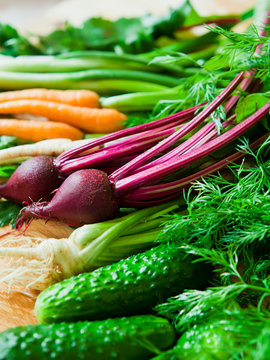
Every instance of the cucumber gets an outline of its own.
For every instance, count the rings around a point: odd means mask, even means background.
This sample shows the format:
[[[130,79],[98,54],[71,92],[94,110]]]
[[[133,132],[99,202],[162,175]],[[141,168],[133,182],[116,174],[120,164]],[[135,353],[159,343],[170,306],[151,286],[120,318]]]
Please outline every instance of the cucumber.
[[[175,333],[168,320],[158,317],[149,315],[126,318],[110,319],[102,321],[69,323],[65,323],[46,325],[31,325],[24,327],[18,327],[10,329],[0,334],[0,360],[21,360],[76,359],[107,360],[112,359],[127,360],[148,359],[154,355],[157,351],[167,349],[175,344]]]
[[[178,294],[185,289],[202,288],[207,284],[210,276],[210,269],[208,264],[201,262],[193,262],[194,257],[186,255],[178,246],[165,244],[107,266],[97,269],[91,273],[87,273],[72,277],[54,285],[44,291],[38,296],[35,309],[38,320],[42,323],[49,323],[66,321],[70,322],[82,320],[99,320],[107,318],[143,314],[151,311],[152,307],[170,297]]]
[[[232,342],[233,336],[230,330],[230,328],[222,323],[222,319],[218,319],[218,321],[202,324],[195,324],[182,335],[174,347],[152,358],[151,360],[198,360],[196,359],[205,360],[227,360],[232,359],[230,349],[230,345]],[[238,359],[237,354],[234,359]]]

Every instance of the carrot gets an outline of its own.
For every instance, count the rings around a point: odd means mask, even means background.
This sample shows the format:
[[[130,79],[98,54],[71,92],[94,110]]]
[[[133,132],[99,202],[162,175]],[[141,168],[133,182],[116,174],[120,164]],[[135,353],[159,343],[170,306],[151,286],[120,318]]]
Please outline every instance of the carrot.
[[[45,139],[62,138],[67,138],[73,140],[78,140],[83,137],[83,133],[79,130],[69,125],[61,123],[56,122],[38,121],[22,120],[10,119],[0,119],[0,135],[14,136],[24,140],[33,141],[40,141]]]
[[[0,102],[19,100],[24,99],[43,100],[72,105],[73,106],[81,106],[86,107],[95,108],[99,107],[99,96],[96,92],[88,90],[60,90],[40,88],[35,88],[31,89],[13,91],[9,91],[0,93]]]
[[[40,100],[17,100],[15,101],[8,101],[0,104],[0,113],[6,114],[9,113],[28,113],[41,116],[44,116],[54,121],[63,122],[79,128],[87,132],[98,133],[108,133],[123,129],[123,123],[126,119],[125,115],[114,109],[92,109],[84,107],[77,107],[69,105]]]

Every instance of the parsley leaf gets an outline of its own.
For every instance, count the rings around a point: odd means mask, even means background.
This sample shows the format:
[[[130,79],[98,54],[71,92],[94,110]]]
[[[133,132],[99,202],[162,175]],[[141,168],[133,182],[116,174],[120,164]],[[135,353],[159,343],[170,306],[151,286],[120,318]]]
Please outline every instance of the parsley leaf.
[[[177,9],[171,10],[166,14],[161,16],[156,16],[148,14],[144,16],[136,18],[120,18],[116,21],[112,21],[98,17],[89,19],[84,22],[81,27],[74,27],[70,24],[66,23],[64,29],[54,31],[47,36],[40,37],[40,42],[44,52],[48,54],[55,54],[68,51],[89,50],[115,50],[116,47],[127,53],[138,53],[152,50],[155,44],[155,39],[163,35],[168,36],[172,36],[174,32],[181,26],[192,9],[191,3],[187,0]]]
[[[2,54],[14,56],[23,55],[29,55],[40,54],[40,50],[29,41],[26,37],[22,36],[18,33],[16,29],[9,25],[0,24],[0,51]]]
[[[7,165],[5,166],[1,166],[0,169],[0,177],[7,178],[9,178],[17,168],[19,166],[17,165]]]

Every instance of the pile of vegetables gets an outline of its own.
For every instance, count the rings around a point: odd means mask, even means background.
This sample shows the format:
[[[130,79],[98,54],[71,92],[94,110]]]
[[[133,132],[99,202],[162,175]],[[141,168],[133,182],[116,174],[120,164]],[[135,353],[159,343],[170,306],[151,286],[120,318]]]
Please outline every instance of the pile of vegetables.
[[[40,38],[34,45],[11,28],[2,26],[2,49],[0,87],[13,90],[0,94],[0,114],[20,114],[25,112],[50,118],[49,124],[59,121],[78,128],[83,138],[82,132],[99,132],[98,120],[105,135],[81,140],[75,144],[65,141],[60,150],[51,146],[53,140],[32,144],[23,144],[23,140],[3,136],[0,140],[0,175],[7,180],[0,185],[0,195],[5,198],[0,204],[1,226],[10,223],[18,230],[25,231],[34,218],[57,221],[76,228],[67,239],[45,239],[29,236],[0,240],[0,257],[12,259],[0,273],[0,280],[11,285],[25,286],[40,291],[34,308],[40,324],[10,329],[0,334],[0,359],[62,359],[65,355],[86,359],[178,359],[252,359],[267,360],[269,356],[269,224],[270,145],[269,126],[269,1],[262,0],[256,8],[254,22],[262,28],[253,26],[244,34],[235,33],[229,28],[241,19],[230,17],[201,18],[187,1],[179,8],[162,17],[147,16],[139,19],[120,19],[115,22],[92,18],[77,29],[67,24],[66,28]],[[202,23],[216,23],[203,35],[179,42],[189,28]],[[106,115],[110,114],[110,124],[106,125]],[[93,90],[98,90],[104,97],[100,98]],[[47,89],[30,89],[44,85]],[[85,90],[58,90],[64,88]]]
[[[89,133],[103,134],[116,131],[133,122],[134,114],[125,115],[116,110],[125,111],[152,110],[157,100],[177,100],[183,89],[184,80],[199,73],[200,69],[196,61],[204,62],[215,52],[217,45],[217,35],[209,31],[201,36],[196,36],[187,30],[197,24],[218,22],[228,28],[241,19],[234,16],[206,18],[200,17],[192,7],[189,1],[185,1],[181,6],[160,17],[148,15],[142,18],[120,19],[115,22],[97,18],[90,19],[78,29],[67,24],[65,29],[58,30],[44,37],[39,37],[31,34],[30,40],[20,34],[13,28],[7,25],[0,25],[0,89],[12,91],[0,94],[0,114],[7,114],[8,118],[0,118],[0,135],[15,136],[23,140],[34,142],[54,138],[68,138],[72,140],[79,140]],[[165,54],[176,54],[176,50],[184,52],[189,55],[178,63],[171,64],[157,58]],[[117,96],[99,98],[100,94]],[[141,120],[149,115],[140,113]],[[249,17],[251,13],[246,13],[241,18]],[[41,121],[40,117],[48,119],[52,121]],[[10,114],[16,119],[9,119]]]
[[[135,126],[93,140],[86,144],[62,154],[56,158],[41,157],[25,161],[5,184],[1,185],[0,194],[6,198],[20,203],[27,202],[30,205],[23,210],[15,226],[19,229],[28,219],[38,217],[66,222],[68,224],[77,227],[88,223],[98,222],[114,218],[122,206],[136,208],[155,205],[179,197],[179,191],[188,186],[194,180],[225,167],[228,161],[235,161],[242,156],[240,152],[234,152],[235,140],[260,122],[251,138],[255,148],[264,138],[259,136],[265,132],[260,128],[261,121],[269,111],[268,101],[258,109],[256,108],[243,114],[243,105],[235,109],[239,96],[232,93],[238,87],[244,91],[250,89],[254,82],[255,72],[249,66],[243,71],[243,60],[223,76],[224,70],[213,74],[209,72],[209,64],[201,65],[195,61],[196,69],[206,78],[199,81],[196,75],[190,76],[186,84],[194,83],[198,88],[196,99],[191,99],[191,95],[181,105],[185,110],[177,111],[177,106],[171,112],[173,114],[163,117],[162,110],[158,120]],[[97,122],[102,124],[101,127],[105,133],[122,126],[126,116],[113,109],[89,109],[67,104],[58,105],[56,102],[28,99],[30,90],[6,95],[9,100],[0,104],[0,113],[20,113],[25,111],[37,115],[47,115],[52,120],[66,122],[87,131],[98,131]],[[115,77],[114,71],[122,71],[132,74],[132,78],[142,80],[148,78],[157,79],[163,77],[163,84],[170,82],[168,75],[145,71],[140,79],[141,70],[102,70]],[[161,55],[161,60],[155,57],[148,68],[155,71],[165,66],[169,72],[175,72],[179,68],[176,55],[173,63],[168,64]],[[13,77],[12,85],[21,75],[28,76],[30,68],[26,66],[21,74],[11,67],[6,75]],[[265,30],[260,33],[260,41],[252,50],[258,58],[266,52],[261,44],[264,40]],[[126,61],[128,57],[132,64],[135,62],[146,65],[145,55],[131,61],[130,55],[124,54]],[[190,13],[190,5],[186,2],[180,10],[176,10],[176,14],[187,12]],[[46,79],[50,79],[51,74],[46,73],[34,74],[34,78],[39,82],[42,76]],[[118,54],[103,53],[110,59],[121,61]],[[212,81],[212,94],[209,96],[208,83],[206,89],[202,88],[206,81]],[[95,79],[99,79],[99,70],[80,70],[93,74]],[[65,53],[58,61],[75,59]],[[10,100],[9,96],[21,94],[22,100]],[[78,56],[83,56],[86,61],[90,53],[78,53]],[[100,148],[88,154],[85,152],[91,150],[98,145]],[[20,56],[13,60],[22,66]],[[226,31],[219,27],[217,33],[222,32],[226,35]],[[109,125],[106,125],[108,115],[110,119]],[[188,109],[186,105],[194,102]],[[40,63],[48,61],[42,58]],[[179,81],[175,76],[172,81]],[[24,191],[19,190],[23,184]],[[76,198],[75,204],[70,200]],[[57,74],[57,78],[61,78],[61,74]],[[224,155],[218,150],[223,149]],[[148,54],[148,60],[153,56]],[[178,106],[182,99],[178,99]],[[218,85],[222,79],[222,85]]]
[[[197,195],[190,191],[187,198],[187,213],[167,215],[158,240],[160,244],[156,247],[115,264],[98,269],[93,272],[79,275],[52,286],[40,294],[36,303],[36,313],[41,324],[7,330],[0,334],[0,356],[14,358],[18,356],[34,358],[37,354],[44,359],[52,354],[59,359],[66,353],[73,353],[85,359],[91,353],[94,358],[100,359],[110,350],[108,358],[131,359],[140,351],[144,351],[142,359],[188,359],[199,356],[204,359],[218,358],[223,359],[255,359],[266,360],[269,356],[269,313],[268,309],[269,285],[269,257],[268,253],[269,223],[269,160],[270,136],[254,153],[246,140],[239,149],[245,153],[246,160],[239,165],[232,164],[230,170],[234,176],[229,180],[220,175],[207,178],[193,185]],[[156,314],[173,320],[178,339],[175,347],[175,335],[166,320],[149,314],[156,303]],[[156,340],[163,328],[168,336]],[[102,330],[110,326],[105,335],[101,335],[98,329]],[[143,327],[143,335],[137,326],[138,320]],[[200,290],[211,281],[212,287]],[[181,293],[164,301],[170,294]],[[118,324],[123,324],[120,333],[120,339]],[[151,331],[146,325],[151,320]],[[63,337],[73,340],[63,342]],[[195,290],[181,291],[190,287]],[[84,338],[93,331],[93,336]]]
[[[239,124],[234,124],[235,116],[231,116],[224,124],[225,132],[220,134],[213,121],[205,125],[192,136],[171,150],[171,146],[195,129],[221,104],[243,79],[242,71],[221,94],[193,118],[198,106],[191,108],[154,122],[123,130],[91,141],[87,144],[62,154],[56,159],[40,157],[31,159],[22,164],[14,173],[6,184],[1,186],[1,195],[18,202],[43,200],[33,203],[24,209],[20,218],[17,223],[18,227],[29,218],[37,217],[59,220],[75,226],[107,220],[116,216],[119,206],[143,207],[160,203],[179,196],[179,190],[194,180],[219,169],[231,161],[241,157],[241,153],[237,152],[228,153],[206,168],[198,172],[192,172],[189,176],[176,173],[174,181],[165,180],[177,171],[186,166],[196,167],[201,159],[205,161],[205,157],[210,155],[239,137],[256,124],[269,112],[270,105],[267,103],[254,113]],[[88,155],[79,155],[98,145],[106,146]],[[265,137],[258,136],[255,132],[254,146]],[[24,192],[17,195],[16,189],[24,185]],[[224,111],[230,111],[231,105],[229,100]],[[117,140],[117,143],[107,144],[107,140]],[[77,198],[75,205],[70,202],[71,198]],[[44,200],[53,195],[50,203]],[[64,181],[59,188],[59,181],[62,177]],[[153,160],[156,155],[161,156]],[[44,160],[48,165],[44,166]],[[32,175],[28,176],[30,170]],[[51,191],[58,189],[55,193]]]

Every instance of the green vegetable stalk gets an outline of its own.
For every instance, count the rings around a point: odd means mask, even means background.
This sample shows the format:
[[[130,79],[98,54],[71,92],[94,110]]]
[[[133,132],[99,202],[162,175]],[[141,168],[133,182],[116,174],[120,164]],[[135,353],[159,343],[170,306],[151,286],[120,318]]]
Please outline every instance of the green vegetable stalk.
[[[102,107],[109,108],[114,108],[120,111],[139,111],[152,110],[159,101],[180,100],[178,87],[174,88],[161,91],[140,92],[127,94],[122,94],[109,97],[105,98],[105,97],[101,98],[100,100]]]
[[[35,87],[40,87],[62,89],[88,89],[95,90],[102,93],[108,93],[146,91],[155,91],[167,89],[167,87],[172,87],[179,84],[179,80],[171,76],[141,71],[130,70],[98,69],[86,70],[76,72],[62,73],[32,73],[10,72],[0,71],[0,89],[21,89]]]
[[[33,55],[13,57],[4,55],[0,56],[0,66],[2,71],[4,71],[38,73],[51,73],[68,72],[93,69],[117,69],[134,70],[152,72],[162,72],[166,71],[171,73],[180,75],[184,72],[183,69],[164,64],[161,61],[156,64],[150,65],[148,59],[142,56],[125,54],[120,54],[110,51],[91,51],[77,51],[54,56],[52,55]]]

